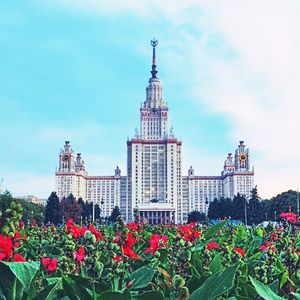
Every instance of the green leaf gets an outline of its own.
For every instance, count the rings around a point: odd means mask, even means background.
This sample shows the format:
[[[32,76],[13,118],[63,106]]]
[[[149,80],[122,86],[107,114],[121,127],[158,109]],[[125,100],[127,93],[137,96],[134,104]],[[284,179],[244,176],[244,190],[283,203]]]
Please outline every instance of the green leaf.
[[[215,256],[212,261],[210,265],[210,269],[212,272],[213,273],[221,272],[223,269],[222,263],[222,259],[220,254],[219,254]]]
[[[40,263],[38,262],[16,262],[18,263],[12,262],[2,262],[3,264],[7,266],[14,275],[21,283],[26,291],[27,290],[29,289],[32,281],[40,267]]]
[[[282,276],[280,283],[280,289],[286,284],[288,277],[289,273],[288,275],[288,271],[285,271]]]
[[[15,299],[21,299],[24,294],[24,288],[22,285],[11,271],[8,266],[7,267],[4,263],[0,263],[0,272],[1,276],[0,285],[0,293],[1,299],[8,299],[6,300]]]
[[[257,235],[257,236],[262,237],[263,237],[263,231],[261,227],[257,227],[256,231]]]
[[[126,289],[123,293],[114,291],[106,291],[101,294],[100,295],[97,299],[98,300],[131,300],[131,296],[129,291]]]
[[[234,237],[234,240],[235,242],[242,239],[246,236],[246,231],[244,226],[240,224],[237,227],[236,233]]]
[[[198,252],[194,252],[193,254],[192,252],[192,256],[191,261],[192,265],[199,274],[203,273],[203,266],[202,261],[200,257]]]
[[[269,286],[273,292],[277,294],[278,292],[279,284],[279,280],[277,279],[275,280],[271,283],[270,282]]]
[[[197,288],[199,288],[202,282],[200,278],[195,276],[192,276],[187,283],[187,287],[188,287],[190,293],[194,292]]]
[[[147,286],[151,281],[155,272],[154,270],[146,266],[143,266],[132,273],[128,276],[130,283],[132,280],[134,284],[131,288],[131,290],[134,290],[143,288]]]
[[[221,272],[216,273],[211,276],[205,281],[203,285],[191,294],[190,299],[191,300],[205,299],[206,300],[212,300],[220,296],[228,291],[233,288],[235,275],[238,267],[238,264],[235,265],[230,267]]]
[[[277,258],[275,264],[276,267],[282,272],[286,271],[286,269],[279,259],[280,258]]]
[[[157,291],[149,291],[147,292],[146,292],[137,296],[137,299],[140,300],[163,300],[164,298],[162,294],[163,293],[161,293]]]
[[[61,280],[60,280],[56,282],[52,284],[51,284],[42,290],[34,299],[35,300],[49,300],[56,299],[56,293],[61,287]]]
[[[66,276],[65,275],[62,279],[62,285],[66,296],[67,296],[72,300],[89,299],[93,299],[93,297],[89,294],[85,288],[75,283],[76,282]]]
[[[45,278],[44,280],[46,283],[46,285],[50,285],[59,281],[61,281],[62,278],[60,277],[52,277],[48,278]]]
[[[250,278],[251,282],[259,296],[260,296],[264,299],[269,300],[281,300],[285,299],[275,294],[270,287],[264,284],[250,276]]]
[[[264,240],[264,238],[263,237],[259,237],[257,236],[253,238],[248,248],[250,250],[246,251],[248,252],[246,253],[251,252],[259,250],[259,247],[263,244]]]
[[[202,243],[196,244],[194,248],[195,251],[200,251],[211,241],[208,240]]]
[[[224,221],[219,223],[209,228],[205,234],[205,239],[208,239],[217,234],[219,230],[223,229],[223,228],[226,224],[227,226],[228,220],[226,220]]]

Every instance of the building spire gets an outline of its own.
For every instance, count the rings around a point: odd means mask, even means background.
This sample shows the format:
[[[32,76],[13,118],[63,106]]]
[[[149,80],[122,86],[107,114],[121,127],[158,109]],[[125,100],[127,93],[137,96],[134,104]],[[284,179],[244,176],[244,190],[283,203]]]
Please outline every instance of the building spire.
[[[153,48],[152,64],[152,68],[151,75],[152,73],[152,78],[157,78],[156,76],[157,72],[156,67],[156,57],[155,48],[158,44],[158,43],[157,39],[153,38],[150,43]]]

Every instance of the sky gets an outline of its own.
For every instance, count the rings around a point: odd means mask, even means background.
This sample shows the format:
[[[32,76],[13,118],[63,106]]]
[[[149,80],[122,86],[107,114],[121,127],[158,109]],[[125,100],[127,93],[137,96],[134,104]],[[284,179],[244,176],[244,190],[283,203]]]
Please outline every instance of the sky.
[[[32,194],[46,199],[55,187],[55,171],[58,164],[58,156],[65,140],[70,140],[73,150],[82,153],[89,175],[111,175],[117,164],[126,175],[126,141],[133,136],[135,128],[139,127],[139,104],[145,100],[145,87],[150,76],[151,62],[151,51],[150,40],[155,36],[159,42],[157,49],[158,77],[162,80],[164,100],[169,104],[170,125],[174,127],[175,136],[183,141],[183,175],[187,174],[188,166],[193,165],[196,175],[219,175],[228,152],[234,152],[240,140],[244,140],[250,151],[251,164],[255,169],[255,183],[262,198],[268,198],[284,191],[300,187],[300,129],[299,122],[300,102],[299,98],[300,76],[300,5],[298,1],[264,1],[254,0],[236,1],[164,0],[141,1],[127,0],[104,1],[90,0],[30,0],[26,1],[0,1],[0,178],[3,178],[2,189],[7,189],[17,196]]]

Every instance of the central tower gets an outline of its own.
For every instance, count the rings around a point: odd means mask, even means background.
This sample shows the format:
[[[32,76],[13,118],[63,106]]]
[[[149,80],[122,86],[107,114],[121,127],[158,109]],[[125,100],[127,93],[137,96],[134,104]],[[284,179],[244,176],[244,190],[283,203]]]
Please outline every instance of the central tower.
[[[137,208],[141,218],[146,219],[152,224],[177,222],[178,216],[180,220],[180,211],[182,190],[181,177],[181,142],[174,137],[173,132],[168,130],[168,109],[163,99],[161,82],[157,76],[156,53],[157,40],[153,39],[151,45],[153,49],[151,77],[146,88],[146,99],[142,104],[140,110],[140,133],[136,132],[134,138],[127,142],[128,154],[127,169],[128,167],[129,198],[131,205],[131,213],[133,213],[133,209]]]

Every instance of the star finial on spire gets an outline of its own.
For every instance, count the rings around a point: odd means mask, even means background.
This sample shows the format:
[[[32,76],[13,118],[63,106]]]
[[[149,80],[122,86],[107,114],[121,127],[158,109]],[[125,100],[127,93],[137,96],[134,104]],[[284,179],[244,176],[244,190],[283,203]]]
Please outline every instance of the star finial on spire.
[[[151,70],[152,78],[156,78],[157,71],[156,70],[156,63],[155,48],[158,44],[158,42],[156,38],[153,38],[150,42],[150,43],[153,48],[152,66],[152,72]]]

